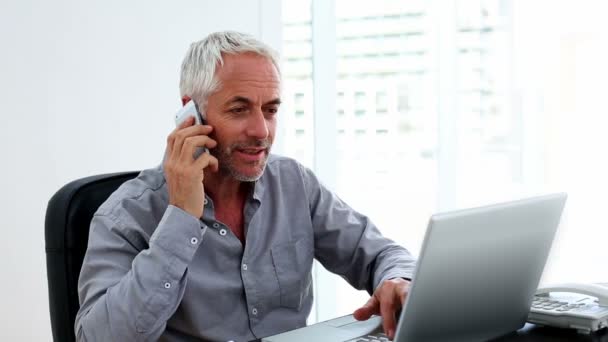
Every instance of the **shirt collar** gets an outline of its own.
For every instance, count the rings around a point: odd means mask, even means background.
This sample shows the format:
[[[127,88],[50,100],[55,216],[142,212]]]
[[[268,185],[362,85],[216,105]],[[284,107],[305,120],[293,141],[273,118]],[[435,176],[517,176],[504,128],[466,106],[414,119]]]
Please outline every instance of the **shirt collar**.
[[[264,192],[265,186],[263,179],[266,172],[266,170],[264,170],[264,172],[260,178],[256,181],[254,183],[254,188],[252,196],[255,201],[261,202],[262,197]]]

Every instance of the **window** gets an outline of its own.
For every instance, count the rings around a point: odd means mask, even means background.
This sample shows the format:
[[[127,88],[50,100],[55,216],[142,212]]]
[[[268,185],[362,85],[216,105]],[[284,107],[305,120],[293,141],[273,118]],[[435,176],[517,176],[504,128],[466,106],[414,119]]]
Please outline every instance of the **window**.
[[[282,99],[283,99],[282,112],[286,114],[281,116],[287,131],[284,136],[285,154],[296,159],[308,167],[313,168],[313,153],[314,139],[313,120],[312,63],[312,52],[311,1],[290,2],[288,6],[282,6],[283,31],[282,72],[284,81]]]
[[[551,260],[568,270],[608,256],[597,239],[595,252],[568,245],[567,238],[588,245],[589,240],[573,233],[571,215],[585,215],[577,229],[592,237],[598,234],[589,216],[602,222],[599,196],[608,188],[605,173],[608,164],[596,161],[603,153],[602,115],[590,114],[607,112],[600,90],[608,73],[604,61],[607,54],[602,42],[608,37],[608,26],[599,14],[605,12],[600,3],[585,2],[585,7],[545,1],[521,3],[510,0],[349,1],[345,0],[312,0],[296,6],[293,2],[284,2],[285,52],[289,57],[285,65],[285,83],[288,88],[302,93],[304,115],[287,107],[284,118],[295,123],[306,139],[288,141],[284,149],[303,163],[313,168],[324,182],[351,206],[369,216],[385,234],[418,254],[429,216],[435,212],[473,206],[556,190],[572,192],[586,198],[570,197],[565,217],[552,253],[566,253],[572,262],[555,257]],[[322,267],[315,266],[316,303],[313,321],[350,313],[365,302],[368,294],[355,291],[339,277],[325,274]],[[566,275],[550,262],[544,279],[607,281],[608,273],[598,274],[590,264]],[[538,27],[538,17],[547,18],[547,26]],[[555,6],[555,15],[547,14],[546,9]]]

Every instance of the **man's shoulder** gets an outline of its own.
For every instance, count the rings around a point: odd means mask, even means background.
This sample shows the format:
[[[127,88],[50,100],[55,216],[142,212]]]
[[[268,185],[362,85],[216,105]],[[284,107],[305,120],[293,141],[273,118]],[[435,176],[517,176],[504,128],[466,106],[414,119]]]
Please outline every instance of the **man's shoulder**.
[[[279,171],[292,170],[301,171],[305,169],[303,165],[294,159],[286,156],[278,155],[274,154],[270,154],[267,163],[267,168],[271,171]]]
[[[309,170],[303,165],[294,159],[289,157],[278,155],[271,154],[268,159],[265,172],[265,176],[266,180],[277,179],[285,179],[290,180],[300,179],[304,178]]]
[[[101,215],[107,215],[119,220],[122,220],[124,216],[137,216],[138,214],[153,213],[154,209],[163,208],[162,203],[167,201],[166,186],[166,182],[161,167],[159,166],[155,168],[147,169],[142,171],[134,178],[125,182],[114,192],[109,197],[98,209],[96,214]]]
[[[287,192],[309,190],[317,186],[316,176],[314,174],[309,168],[292,158],[278,155],[271,155],[268,160],[266,169],[262,181],[267,184],[273,184],[279,187],[283,192]]]

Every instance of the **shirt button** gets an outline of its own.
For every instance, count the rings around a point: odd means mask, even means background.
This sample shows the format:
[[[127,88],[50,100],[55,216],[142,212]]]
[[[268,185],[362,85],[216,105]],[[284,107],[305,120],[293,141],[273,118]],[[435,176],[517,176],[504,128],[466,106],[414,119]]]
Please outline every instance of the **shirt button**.
[[[227,232],[226,229],[222,229],[219,231],[220,235],[225,236]]]
[[[208,201],[205,197],[204,201],[204,205],[207,205],[208,203]]]
[[[190,242],[192,245],[196,245],[198,243],[198,239],[196,237],[192,237],[190,241]]]
[[[215,228],[219,228],[220,225],[216,222],[217,223],[213,223],[213,227]]]
[[[252,310],[252,314],[255,315],[257,315],[258,311],[257,308],[253,308]]]
[[[172,286],[171,285],[169,282],[166,282],[164,285],[165,288],[168,289]]]
[[[246,271],[248,268],[247,264],[243,264],[242,267],[242,269]]]

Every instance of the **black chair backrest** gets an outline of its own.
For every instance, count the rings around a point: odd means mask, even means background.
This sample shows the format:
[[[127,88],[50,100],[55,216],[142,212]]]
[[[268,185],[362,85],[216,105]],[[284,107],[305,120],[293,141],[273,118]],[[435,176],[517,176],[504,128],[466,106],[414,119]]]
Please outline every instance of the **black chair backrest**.
[[[125,172],[92,176],[74,181],[61,188],[49,201],[46,213],[45,224],[45,238],[49,302],[52,329],[54,341],[75,341],[74,328],[75,317],[79,308],[79,303],[77,291],[77,283],[88,241],[90,222],[93,215],[101,204],[124,182],[137,176],[139,172]]]

